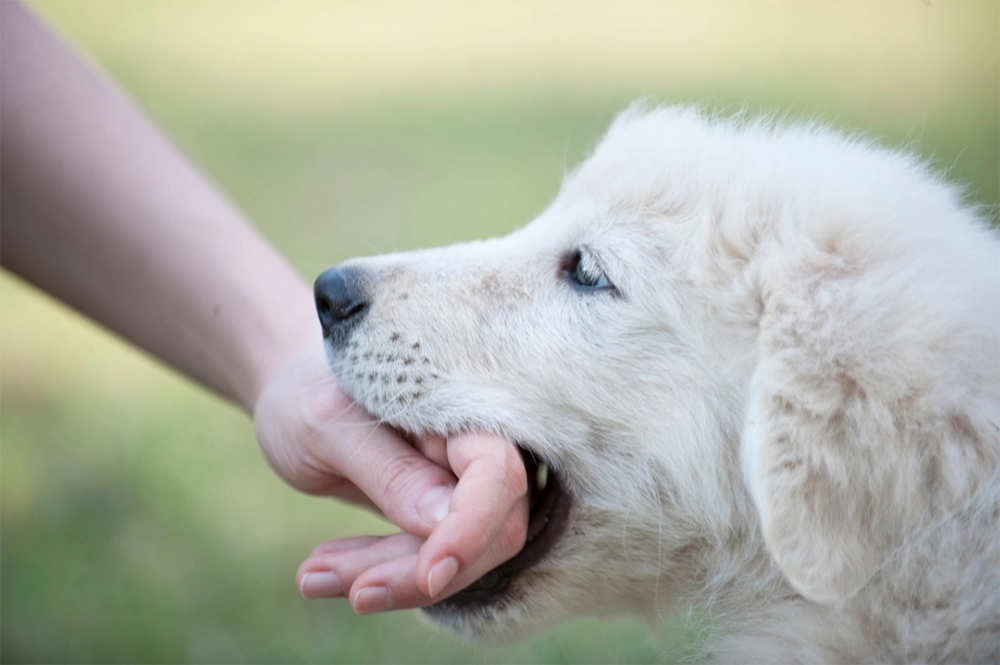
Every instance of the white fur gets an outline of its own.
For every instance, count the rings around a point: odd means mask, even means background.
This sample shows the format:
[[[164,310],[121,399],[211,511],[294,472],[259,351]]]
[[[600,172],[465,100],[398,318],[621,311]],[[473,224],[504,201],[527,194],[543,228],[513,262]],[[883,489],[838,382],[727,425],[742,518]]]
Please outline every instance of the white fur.
[[[568,177],[554,203],[531,224],[506,238],[356,261],[371,295],[369,312],[344,351],[330,354],[335,372],[360,403],[388,423],[411,432],[487,430],[510,436],[548,461],[574,498],[568,529],[547,557],[517,578],[507,598],[494,606],[448,619],[464,635],[486,639],[509,639],[574,615],[631,611],[662,619],[692,605],[712,618],[715,634],[706,655],[732,662],[997,661],[1000,656],[1000,250],[997,237],[951,187],[910,156],[819,128],[740,118],[714,119],[688,108],[632,109],[620,116],[590,158]],[[618,290],[582,292],[560,266],[582,246]]]

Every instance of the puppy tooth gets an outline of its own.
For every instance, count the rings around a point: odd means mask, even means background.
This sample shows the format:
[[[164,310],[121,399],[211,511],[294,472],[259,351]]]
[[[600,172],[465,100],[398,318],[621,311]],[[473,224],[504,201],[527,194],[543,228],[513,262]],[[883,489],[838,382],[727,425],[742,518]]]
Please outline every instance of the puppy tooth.
[[[549,468],[544,463],[540,463],[537,468],[535,482],[538,489],[542,490],[547,486]]]

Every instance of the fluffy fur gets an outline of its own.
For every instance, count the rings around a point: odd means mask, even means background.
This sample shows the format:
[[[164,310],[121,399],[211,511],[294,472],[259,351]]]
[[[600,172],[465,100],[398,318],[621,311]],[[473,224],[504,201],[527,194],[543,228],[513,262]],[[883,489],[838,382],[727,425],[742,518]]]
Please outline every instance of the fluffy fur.
[[[707,655],[726,662],[998,661],[1000,654],[1000,247],[996,236],[955,190],[913,157],[813,126],[789,126],[743,118],[713,119],[689,108],[635,109],[621,114],[590,158],[568,177],[554,203],[530,225],[502,239],[352,261],[368,294],[369,312],[330,362],[344,386],[363,406],[389,424],[411,432],[493,431],[509,436],[548,462],[573,498],[568,529],[546,558],[517,577],[506,595],[486,607],[445,617],[450,626],[475,639],[508,639],[579,614],[638,612],[658,619],[693,605],[713,618]],[[589,277],[604,274],[608,288],[582,288],[573,278],[577,262]]]

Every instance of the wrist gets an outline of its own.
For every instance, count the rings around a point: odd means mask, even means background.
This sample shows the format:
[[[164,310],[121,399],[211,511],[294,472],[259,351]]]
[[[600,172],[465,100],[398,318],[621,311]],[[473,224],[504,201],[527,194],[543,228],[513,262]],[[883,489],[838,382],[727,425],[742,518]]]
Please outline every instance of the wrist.
[[[291,326],[286,325],[256,343],[249,351],[248,373],[244,393],[240,397],[241,404],[248,413],[253,414],[261,395],[274,380],[285,372],[289,367],[301,364],[307,360],[315,362],[319,359],[325,359],[325,355],[319,323],[314,320],[305,321],[304,319]]]

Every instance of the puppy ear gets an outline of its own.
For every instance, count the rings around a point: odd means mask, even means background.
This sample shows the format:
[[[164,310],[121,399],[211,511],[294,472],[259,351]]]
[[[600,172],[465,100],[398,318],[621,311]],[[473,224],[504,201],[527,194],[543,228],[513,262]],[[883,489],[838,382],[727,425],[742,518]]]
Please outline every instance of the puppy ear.
[[[922,331],[902,328],[896,333],[886,331],[894,322],[856,312],[856,294],[818,287],[813,282],[811,292],[787,299],[772,298],[766,305],[760,332],[758,364],[752,379],[742,453],[743,471],[758,511],[768,550],[794,588],[809,600],[829,604],[849,598],[862,587],[921,520],[939,519],[965,504],[982,479],[996,467],[1000,453],[1000,438],[986,416],[977,419],[974,404],[942,405],[935,369],[954,359],[933,358],[933,345],[920,342]]]

